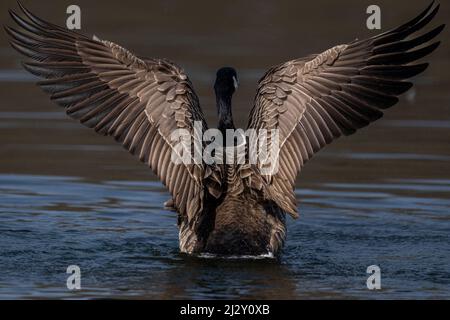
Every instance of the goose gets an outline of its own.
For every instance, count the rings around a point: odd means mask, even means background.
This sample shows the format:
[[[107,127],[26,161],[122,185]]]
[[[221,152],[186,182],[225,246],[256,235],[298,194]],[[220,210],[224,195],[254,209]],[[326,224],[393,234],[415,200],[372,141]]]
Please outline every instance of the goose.
[[[445,28],[444,24],[418,35],[436,16],[440,6],[432,3],[416,17],[401,26],[369,38],[335,46],[321,53],[289,61],[270,68],[259,81],[253,107],[249,115],[248,128],[258,130],[277,130],[279,150],[276,156],[278,171],[265,171],[261,160],[254,163],[228,163],[199,161],[177,163],[171,160],[178,143],[170,137],[175,130],[182,129],[190,140],[189,145],[200,146],[201,151],[208,147],[195,132],[194,123],[201,123],[202,132],[209,130],[192,83],[181,67],[166,59],[139,57],[123,47],[113,42],[83,35],[43,20],[32,13],[19,2],[21,14],[9,10],[16,27],[5,27],[13,48],[26,57],[23,65],[26,70],[43,79],[37,84],[59,105],[65,108],[67,115],[100,134],[112,137],[151,168],[172,195],[167,205],[177,212],[180,252],[191,255],[212,254],[219,256],[268,255],[274,257],[280,257],[286,238],[286,216],[299,217],[293,186],[297,176],[311,157],[339,137],[350,135],[382,117],[385,110],[399,102],[399,97],[413,86],[409,79],[423,72],[429,64],[414,62],[433,52],[441,44],[433,40]],[[217,103],[219,132],[235,129],[232,114],[232,98],[238,86],[237,71],[229,66],[218,70],[214,87]],[[249,157],[250,149],[246,147],[244,156]]]

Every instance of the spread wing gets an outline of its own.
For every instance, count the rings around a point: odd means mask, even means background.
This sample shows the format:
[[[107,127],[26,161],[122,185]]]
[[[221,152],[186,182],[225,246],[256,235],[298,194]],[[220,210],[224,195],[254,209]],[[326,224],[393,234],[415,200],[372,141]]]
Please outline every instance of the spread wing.
[[[172,151],[181,156],[180,148],[176,148],[177,141],[172,141],[171,134],[177,129],[184,129],[193,141],[200,138],[194,135],[194,121],[200,121],[206,131],[206,123],[196,95],[188,78],[181,69],[169,61],[160,59],[140,59],[127,50],[112,42],[93,39],[49,23],[37,17],[21,6],[25,19],[10,10],[11,16],[20,28],[16,29],[5,27],[11,38],[11,45],[18,51],[30,59],[24,62],[24,67],[33,74],[46,79],[38,83],[42,88],[51,95],[51,99],[64,107],[68,115],[101,134],[113,137],[143,162],[149,165],[171,192],[175,206],[183,217],[187,217],[189,222],[193,222],[202,208],[204,189],[208,183],[205,175],[217,174],[216,168],[206,167],[204,163],[193,164],[177,163],[171,160]]]
[[[433,2],[424,12],[404,25],[369,39],[336,46],[318,55],[302,59],[294,60],[272,68],[260,81],[254,107],[250,113],[249,128],[270,130],[279,128],[279,171],[266,178],[274,197],[282,208],[291,213],[296,211],[296,202],[293,190],[296,177],[306,162],[316,153],[328,144],[343,135],[350,135],[383,116],[383,110],[392,106],[398,102],[398,96],[411,88],[412,84],[406,80],[424,71],[428,64],[410,64],[429,54],[438,47],[439,42],[428,44],[444,29],[442,25],[420,36],[416,34],[431,21],[438,11],[439,5],[433,8]]]

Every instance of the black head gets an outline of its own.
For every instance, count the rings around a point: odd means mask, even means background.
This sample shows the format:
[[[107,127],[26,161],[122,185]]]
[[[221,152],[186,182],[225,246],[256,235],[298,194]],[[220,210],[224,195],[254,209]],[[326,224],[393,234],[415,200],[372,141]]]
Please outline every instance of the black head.
[[[216,81],[214,87],[217,94],[224,95],[232,95],[238,87],[238,78],[235,69],[228,67],[224,67],[217,71]]]

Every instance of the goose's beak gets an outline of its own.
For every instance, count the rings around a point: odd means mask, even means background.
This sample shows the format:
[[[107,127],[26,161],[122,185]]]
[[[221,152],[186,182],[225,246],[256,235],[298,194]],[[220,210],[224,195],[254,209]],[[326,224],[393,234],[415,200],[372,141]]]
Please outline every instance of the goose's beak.
[[[234,88],[237,89],[238,89],[239,85],[239,83],[238,79],[234,76],[233,75]]]

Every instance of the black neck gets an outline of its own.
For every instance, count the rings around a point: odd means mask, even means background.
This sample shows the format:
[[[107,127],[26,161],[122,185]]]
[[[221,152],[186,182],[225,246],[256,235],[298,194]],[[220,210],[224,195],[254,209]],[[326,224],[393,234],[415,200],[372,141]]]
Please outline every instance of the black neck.
[[[227,129],[235,129],[232,116],[231,105],[231,100],[232,96],[229,94],[220,94],[216,91],[216,98],[219,118],[219,122],[218,129],[225,135]]]

